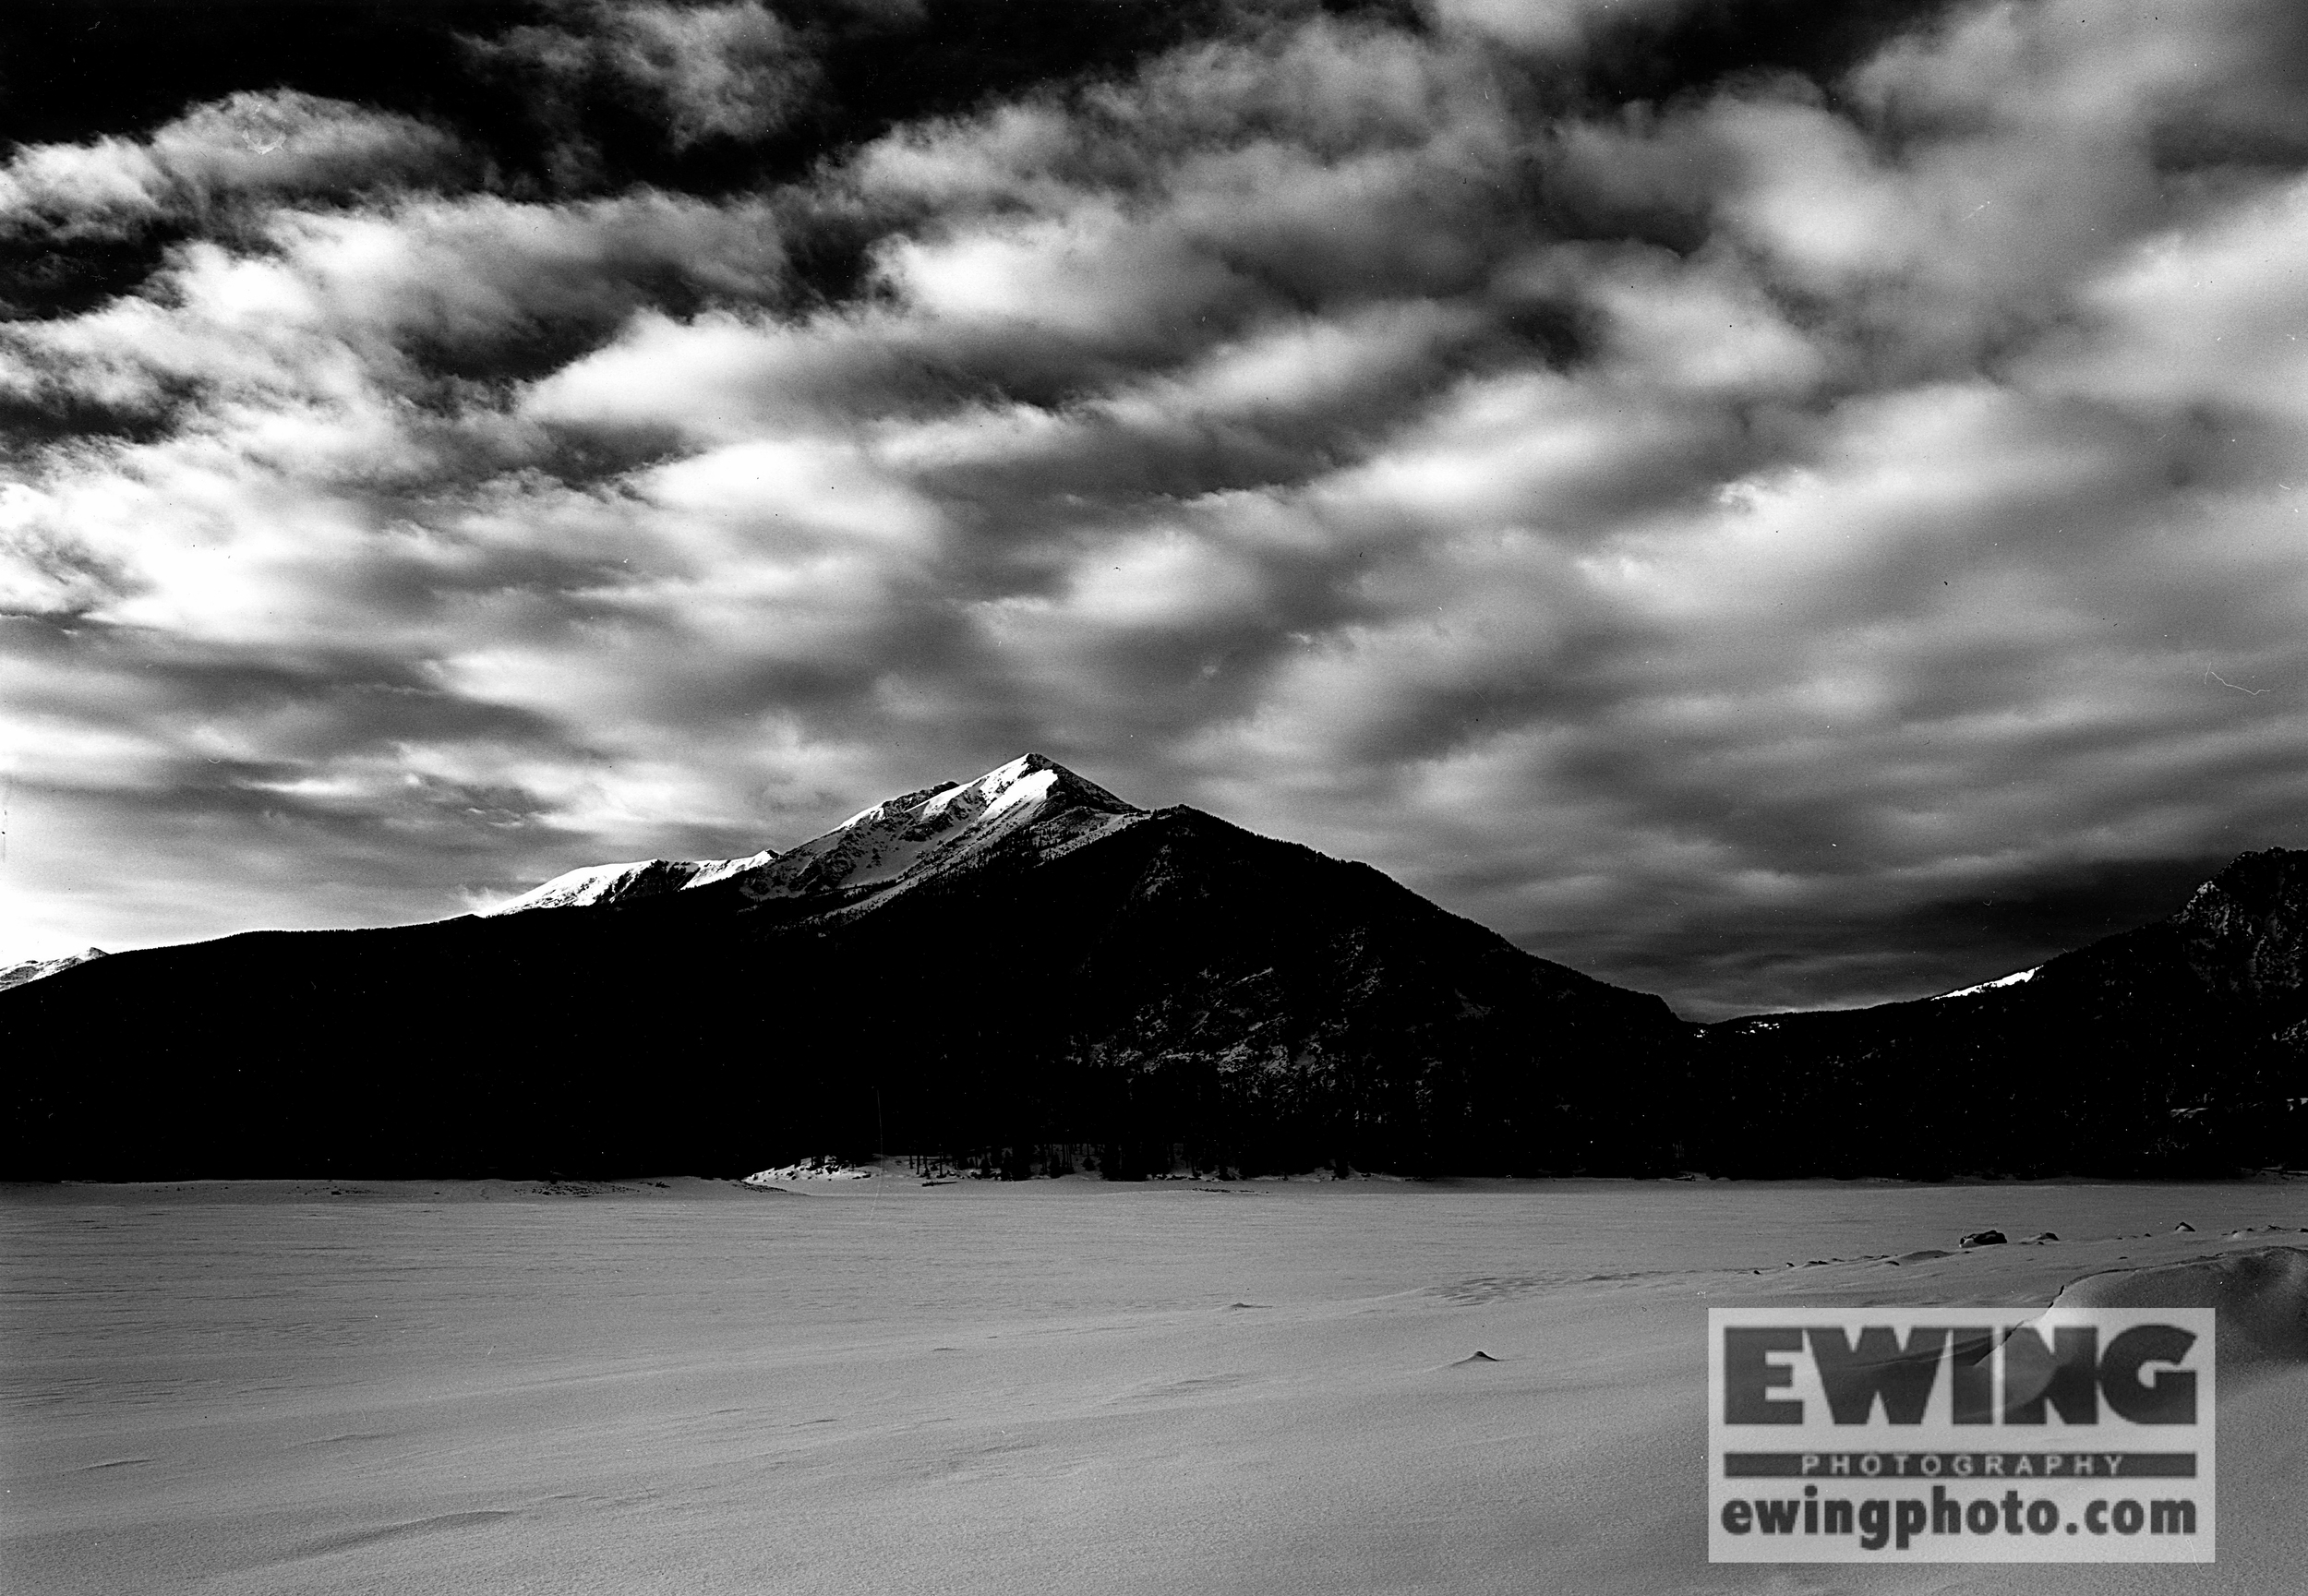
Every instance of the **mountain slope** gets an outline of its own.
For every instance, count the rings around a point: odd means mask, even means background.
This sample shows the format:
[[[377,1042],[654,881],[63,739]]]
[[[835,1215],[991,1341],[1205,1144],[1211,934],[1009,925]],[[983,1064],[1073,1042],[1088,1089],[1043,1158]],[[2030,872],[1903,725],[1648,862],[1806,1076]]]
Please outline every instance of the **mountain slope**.
[[[2308,855],[2275,850],[2237,859],[2170,918],[1958,993],[1871,1009],[1683,1025],[1661,1002],[1535,958],[1366,868],[1252,834],[1189,808],[1146,811],[1031,754],[968,783],[943,783],[874,805],[795,848],[724,861],[651,861],[571,872],[490,914],[386,930],[252,934],[74,964],[0,996],[0,1057],[7,1061],[0,1173],[20,1176],[740,1171],[821,1151],[885,1146],[963,1152],[1091,1142],[1109,1171],[1186,1158],[1200,1168],[1639,1172],[1682,1167],[1743,1174],[2188,1174],[2308,1163]]]
[[[1119,1162],[1162,1158],[1179,1143],[1207,1165],[1268,1167],[1322,1161],[1437,1168],[1651,1168],[1673,1155],[1653,1110],[1672,1098],[1682,1027],[1662,1004],[1535,959],[1369,870],[1250,834],[1191,810],[1143,811],[1031,755],[981,777],[878,804],[819,839],[716,879],[430,925],[367,931],[252,934],[193,946],[114,955],[0,999],[0,1047],[12,1061],[4,1164],[20,1174],[461,1173],[751,1168],[835,1145],[982,1147],[1050,1141],[1098,1142]]]
[[[30,959],[0,968],[0,990],[4,990],[58,973],[65,969],[93,960],[108,956],[102,949],[91,947],[82,953],[46,959]]]
[[[777,857],[771,849],[742,858],[706,860],[655,859],[583,867],[556,877],[511,901],[481,912],[490,917],[549,908],[588,907],[623,903],[709,884],[762,866]]]
[[[788,900],[851,918],[894,894],[958,870],[970,870],[1008,847],[1019,861],[1046,861],[1145,818],[1146,813],[1039,754],[1028,754],[966,784],[946,783],[871,806],[829,833],[730,879],[750,901]]]
[[[1941,997],[1857,1011],[1743,1017],[1700,1028],[1694,1052],[1706,1122],[1726,1128],[1698,1149],[1711,1167],[1751,1172],[2182,1172],[2308,1161],[2308,853],[2275,849],[2241,857],[2169,918],[2055,957],[2032,971]]]
[[[815,908],[858,910],[882,896],[959,867],[1020,832],[1033,834],[1045,856],[1129,823],[1145,813],[1042,756],[1028,753],[968,784],[947,781],[867,807],[835,828],[783,854],[768,848],[742,859],[652,860],[586,867],[570,871],[483,914],[491,917],[550,908],[593,907],[732,882],[751,900],[805,900]]]

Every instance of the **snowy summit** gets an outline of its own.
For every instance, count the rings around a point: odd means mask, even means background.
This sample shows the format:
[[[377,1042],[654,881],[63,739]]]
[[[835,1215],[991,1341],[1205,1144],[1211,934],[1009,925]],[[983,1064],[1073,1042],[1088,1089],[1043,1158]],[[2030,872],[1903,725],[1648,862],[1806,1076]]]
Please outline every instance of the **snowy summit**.
[[[30,982],[106,955],[103,949],[91,947],[84,952],[48,959],[31,959],[0,968],[0,991]]]
[[[1027,753],[966,783],[944,782],[870,805],[832,830],[782,853],[768,849],[741,859],[690,861],[659,859],[573,870],[486,914],[503,915],[535,909],[608,905],[731,881],[752,901],[836,895],[846,901],[905,889],[1018,839],[1040,858],[1054,858],[1144,818],[1146,813],[1040,753]]]

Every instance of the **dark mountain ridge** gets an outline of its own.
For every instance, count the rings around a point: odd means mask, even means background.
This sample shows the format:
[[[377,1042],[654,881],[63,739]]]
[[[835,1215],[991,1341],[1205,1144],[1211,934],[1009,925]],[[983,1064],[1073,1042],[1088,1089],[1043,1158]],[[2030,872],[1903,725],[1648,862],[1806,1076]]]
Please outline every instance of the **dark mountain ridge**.
[[[11,1175],[577,1172],[658,1168],[741,1170],[829,1146],[966,1149],[1049,1142],[1094,1142],[1124,1166],[1185,1156],[1208,1168],[1303,1168],[1319,1162],[1417,1169],[1662,1166],[1672,1157],[1658,1113],[1685,1032],[1665,1004],[1534,958],[1368,869],[1249,834],[1199,811],[1087,804],[1057,779],[1052,792],[970,818],[968,841],[889,874],[876,849],[919,846],[938,817],[903,813],[871,837],[877,809],[755,871],[595,906],[559,907],[381,930],[250,934],[192,946],[118,954],[7,993],[0,1038],[11,1063],[5,1166]]]
[[[797,848],[729,860],[646,861],[571,872],[491,914],[374,931],[262,932],[90,961],[0,993],[0,1057],[6,1060],[0,1170],[12,1178],[736,1172],[830,1149],[939,1151],[1026,1166],[1034,1146],[1092,1144],[1105,1170],[1376,1168],[1414,1172],[1852,1174],[2214,1173],[2307,1161],[2308,853],[2245,855],[2167,920],[2079,949],[2005,984],[1868,1010],[1684,1024],[1663,1002],[1534,957],[1365,867],[1253,834],[1190,808],[1144,811],[1035,755],[966,784],[944,783],[878,804]]]
[[[2308,852],[2272,849],[2241,856],[2167,919],[2106,938],[2003,981],[1946,996],[1850,1011],[1738,1017],[1697,1029],[1693,1075],[1707,1122],[1726,1129],[1694,1148],[1712,1169],[1748,1173],[2226,1173],[2242,1168],[2308,1164]]]

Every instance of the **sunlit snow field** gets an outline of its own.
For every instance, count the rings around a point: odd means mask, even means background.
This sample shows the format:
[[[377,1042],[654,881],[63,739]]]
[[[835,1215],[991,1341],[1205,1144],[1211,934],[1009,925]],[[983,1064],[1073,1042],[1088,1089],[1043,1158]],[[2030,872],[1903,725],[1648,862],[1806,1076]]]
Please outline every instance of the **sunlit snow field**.
[[[2308,1558],[2308,1364],[2222,1382],[2219,1562],[2215,1567],[1726,1567],[1703,1562],[1704,1308],[1770,1300],[2041,1303],[2077,1275],[2308,1239],[2255,1228],[2308,1226],[2308,1183],[2218,1186],[1756,1184],[1722,1182],[920,1183],[885,1174],[777,1194],[687,1180],[594,1190],[519,1183],[12,1188],[0,1197],[0,1585],[25,1592],[1007,1592],[2295,1591]],[[1985,1227],[2063,1239],[1887,1264]]]

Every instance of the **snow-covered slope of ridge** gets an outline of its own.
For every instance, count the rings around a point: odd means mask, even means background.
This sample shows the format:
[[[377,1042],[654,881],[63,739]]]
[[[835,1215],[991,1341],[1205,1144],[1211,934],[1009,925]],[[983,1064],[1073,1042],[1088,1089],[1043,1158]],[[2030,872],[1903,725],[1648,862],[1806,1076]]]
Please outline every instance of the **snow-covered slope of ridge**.
[[[2011,988],[2028,983],[2039,974],[2041,966],[2034,966],[1994,979],[1940,994],[1932,1001],[1943,1001],[1977,995],[1994,990]]]
[[[499,916],[535,909],[613,904],[705,885],[768,862],[777,857],[769,849],[753,855],[731,859],[687,860],[655,859],[584,867],[563,873],[510,902],[479,912],[485,916]]]
[[[0,990],[5,990],[59,972],[91,960],[107,956],[102,949],[91,947],[82,953],[46,959],[31,959],[0,968]]]
[[[1041,755],[1029,752],[965,784],[944,783],[869,806],[838,827],[737,877],[740,891],[756,901],[837,894],[846,900],[901,890],[981,855],[997,845],[1028,832],[1034,855],[1049,859],[1143,818],[1146,813]]]
[[[769,850],[744,859],[715,861],[655,860],[592,867],[568,872],[487,914],[610,904],[733,880],[744,895],[755,902],[824,897],[845,906],[902,891],[1023,834],[1036,858],[1050,859],[1146,817],[1142,811],[1040,754],[1028,753],[967,783],[944,782],[871,805],[833,830],[781,854]]]

